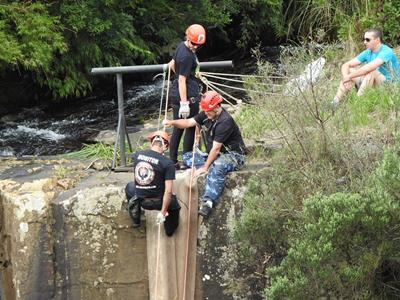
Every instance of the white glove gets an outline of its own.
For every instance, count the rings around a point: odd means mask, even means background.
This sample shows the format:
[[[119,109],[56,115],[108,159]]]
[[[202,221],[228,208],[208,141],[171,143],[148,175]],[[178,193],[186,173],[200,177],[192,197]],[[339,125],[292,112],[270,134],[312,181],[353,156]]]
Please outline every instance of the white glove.
[[[166,215],[163,215],[162,212],[159,212],[157,215],[156,220],[156,224],[159,225],[165,222],[166,218],[166,216],[168,216],[168,213],[166,213]]]
[[[165,118],[162,122],[163,127],[164,126],[168,126],[168,120],[166,119]]]
[[[180,106],[178,116],[181,118],[185,119],[189,117],[190,112],[189,101],[180,101]]]

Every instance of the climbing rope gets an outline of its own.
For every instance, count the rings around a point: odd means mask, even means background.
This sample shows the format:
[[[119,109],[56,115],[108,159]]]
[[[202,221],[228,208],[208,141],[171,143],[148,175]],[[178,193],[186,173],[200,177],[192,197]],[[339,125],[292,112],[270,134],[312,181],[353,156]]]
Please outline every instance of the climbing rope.
[[[241,83],[245,83],[245,81],[227,78],[226,78],[219,76],[210,75],[206,73],[202,73],[200,78],[205,84],[210,86],[214,89],[216,89],[216,86],[219,86],[236,90],[247,91],[257,93],[273,95],[277,95],[277,93],[273,92],[264,91],[258,90],[252,90],[233,86],[220,83],[213,81],[208,80],[207,77],[219,79],[228,81],[232,81]],[[270,86],[275,87],[280,87],[283,85],[278,84],[270,83],[272,84],[264,83],[257,83],[254,85]],[[237,101],[240,100],[236,98],[220,89],[217,90],[222,93],[223,93],[232,99],[233,99]]]
[[[169,90],[170,80],[171,68],[169,63],[168,65],[168,71],[167,88],[166,95],[165,112],[164,119],[168,118],[167,117],[168,104],[169,96]],[[165,125],[163,129],[165,132],[166,127]]]
[[[155,300],[159,299],[158,298],[158,284],[159,270],[160,250],[161,229],[161,223],[158,224],[157,245],[156,264],[156,268],[155,289]],[[165,118],[167,117],[168,101],[169,92],[170,72],[171,68],[169,63],[168,66],[168,76],[167,85],[165,109]],[[161,98],[159,117],[158,124],[158,128],[159,130],[159,126],[161,117],[162,103],[162,99]],[[165,131],[166,130],[166,126],[164,124],[163,130]],[[165,71],[164,73],[164,79],[165,77]],[[164,89],[164,85],[163,83],[163,87]]]
[[[206,85],[207,89],[208,90],[211,86],[211,89],[221,93],[238,102],[239,103],[243,102],[242,101],[242,100],[235,97],[224,91],[208,81],[205,77],[200,77],[201,81]],[[232,106],[235,106],[230,102],[228,101],[226,97],[223,97],[223,98],[226,102]]]
[[[206,73],[202,73],[202,76],[212,78],[218,79],[226,81],[236,82],[241,83],[245,83],[245,81],[243,80],[234,79],[226,77],[224,77],[213,75]],[[258,82],[254,84],[256,85],[275,86],[282,86],[281,84],[273,83],[266,83]],[[239,74],[238,76],[240,76]]]
[[[217,75],[221,76],[238,77],[244,77],[261,78],[265,78],[265,76],[260,75],[242,74],[225,73],[209,72],[202,72],[203,75]],[[270,78],[280,79],[284,79],[286,77],[280,76],[267,76]]]
[[[162,74],[163,78],[162,87],[160,103],[159,112],[157,128],[158,131],[160,129],[161,117],[162,110],[162,106],[164,95],[164,91],[166,75],[165,72],[166,74],[165,70]]]

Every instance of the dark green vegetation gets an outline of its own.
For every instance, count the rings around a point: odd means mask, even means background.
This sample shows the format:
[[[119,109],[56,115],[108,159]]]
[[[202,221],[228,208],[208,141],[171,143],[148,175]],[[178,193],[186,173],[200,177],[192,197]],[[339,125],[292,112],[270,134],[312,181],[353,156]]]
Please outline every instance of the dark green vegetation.
[[[148,1],[140,0],[133,1],[120,0],[87,0],[83,1],[0,1],[0,76],[3,83],[0,88],[2,96],[1,101],[11,103],[17,99],[36,96],[57,99],[72,97],[80,97],[90,91],[95,79],[88,75],[90,68],[98,66],[111,66],[167,62],[174,47],[183,38],[185,28],[192,23],[200,23],[206,26],[209,35],[206,52],[213,54],[227,46],[239,47],[246,52],[258,43],[267,44],[282,42],[287,39],[296,41],[313,39],[323,42],[352,38],[358,40],[365,27],[376,26],[381,27],[388,38],[388,42],[397,43],[399,38],[399,26],[398,17],[400,9],[400,2],[391,0],[381,1],[350,1],[324,0],[320,1],[272,0],[240,1],[226,0],[173,1],[165,0]]]
[[[307,90],[295,96],[269,95],[260,83],[266,83],[266,76],[262,82],[249,82],[249,87],[259,93],[252,93],[252,105],[245,106],[239,119],[245,136],[250,139],[262,140],[281,137],[283,148],[271,154],[263,153],[260,149],[252,155],[256,159],[271,161],[271,169],[251,180],[244,202],[244,211],[236,226],[236,242],[241,246],[240,259],[258,270],[259,286],[263,286],[268,299],[400,299],[400,124],[400,84],[389,84],[369,91],[360,98],[353,91],[333,116],[330,107],[339,79],[338,66],[345,56],[343,52],[336,52],[329,48],[322,49],[309,46],[307,50],[291,49],[282,59],[290,76],[281,80],[286,82],[304,70],[305,64],[322,55],[328,58],[328,62],[319,81]],[[264,63],[259,64],[263,74],[274,72],[274,67]]]

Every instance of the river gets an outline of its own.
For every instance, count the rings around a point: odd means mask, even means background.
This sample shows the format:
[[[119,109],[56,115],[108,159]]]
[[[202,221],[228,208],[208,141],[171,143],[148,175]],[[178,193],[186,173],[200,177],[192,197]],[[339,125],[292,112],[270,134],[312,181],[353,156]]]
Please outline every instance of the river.
[[[19,114],[4,116],[0,119],[0,156],[56,155],[80,149],[84,143],[88,143],[102,130],[110,129],[115,130],[118,122],[117,92],[115,86],[115,95],[95,97],[94,96],[82,99],[78,102],[74,101],[58,106],[56,110],[52,107],[41,108],[37,107],[23,109]],[[155,81],[137,85],[132,84],[124,87],[124,107],[128,127],[138,123],[143,116],[156,112],[159,107],[161,96],[162,78]]]
[[[0,116],[0,157],[11,156],[29,156],[62,154],[81,149],[84,144],[93,142],[93,138],[102,130],[116,130],[118,122],[117,88],[115,84],[111,93],[98,96],[92,95],[86,98],[72,101],[66,101],[61,104],[43,107],[26,108],[13,115]],[[151,114],[157,113],[159,108],[163,81],[160,76],[156,80],[137,83],[124,83],[124,108],[128,130],[135,125],[139,124],[142,118]],[[235,74],[253,74],[257,71],[254,59],[248,57],[235,62],[235,68],[226,71]],[[272,54],[267,57],[275,61],[277,55],[277,48],[270,48],[267,52]],[[240,98],[244,95],[243,92],[228,90],[228,92]]]

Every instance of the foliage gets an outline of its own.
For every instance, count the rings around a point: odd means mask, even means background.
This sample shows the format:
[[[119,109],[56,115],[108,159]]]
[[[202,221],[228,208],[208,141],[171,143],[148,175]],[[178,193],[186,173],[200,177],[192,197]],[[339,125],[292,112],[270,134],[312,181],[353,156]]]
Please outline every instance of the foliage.
[[[186,26],[191,23],[200,23],[206,26],[207,30],[219,35],[219,39],[232,42],[242,49],[248,49],[260,43],[270,44],[275,35],[289,39],[324,42],[339,38],[362,47],[360,37],[365,29],[373,26],[381,28],[389,43],[396,44],[399,40],[400,26],[398,20],[400,9],[400,2],[392,0],[378,1],[367,0],[363,1],[313,0],[301,1],[295,0],[285,1],[281,0],[227,1],[218,0],[188,1],[159,0],[151,1],[138,0],[132,1],[124,0],[46,1],[8,1],[0,3],[0,74],[5,78],[9,72],[16,72],[23,77],[31,77],[33,81],[51,94],[53,98],[78,97],[88,93],[95,79],[88,76],[92,67],[155,63],[160,58],[170,57],[173,49],[183,37]]]
[[[353,40],[360,48],[362,45],[361,37],[365,30],[369,28],[374,27],[382,29],[386,41],[395,44],[399,43],[399,26],[398,18],[400,11],[400,2],[392,0],[377,1],[371,0],[358,1],[356,0],[347,1],[329,0],[308,0],[304,1],[292,0],[288,2],[285,16],[278,32],[283,36],[290,38],[294,38],[299,37],[304,39],[308,38],[322,42],[339,38],[345,41]]]
[[[67,154],[67,156],[74,157],[95,158],[100,158],[107,159],[111,160],[113,156],[113,147],[114,146],[103,143],[99,142],[101,143],[89,144],[85,144],[81,150],[73,152]]]
[[[91,88],[93,80],[89,75],[91,68],[96,67],[155,63],[156,59],[165,55],[169,56],[172,49],[183,38],[185,28],[192,22],[199,22],[206,26],[210,24],[217,26],[226,24],[229,20],[229,15],[223,1],[213,4],[209,1],[192,2],[127,0],[118,1],[112,0],[86,0],[84,1],[40,1],[30,2],[5,1],[0,6],[1,19],[0,24],[0,70],[17,70],[21,75],[28,74],[40,86],[51,93],[53,98],[63,98],[71,96],[79,97],[86,94]],[[192,12],[187,15],[181,12]],[[1,75],[7,76],[6,72]]]
[[[400,296],[395,278],[390,278],[390,282],[383,282],[380,274],[384,268],[389,269],[388,264],[399,272],[396,264],[400,256],[400,244],[397,240],[400,236],[399,228],[400,212],[398,189],[391,187],[394,182],[398,185],[400,178],[399,166],[400,158],[399,145],[393,149],[387,150],[384,159],[372,177],[374,185],[361,194],[343,193],[338,193],[327,196],[319,194],[309,198],[305,202],[300,234],[289,239],[290,247],[286,256],[278,267],[271,268],[269,272],[272,277],[272,284],[267,293],[270,299],[279,299],[286,298],[293,299],[323,296],[330,298],[367,298],[395,296]]]
[[[254,121],[257,125],[242,124],[249,134],[247,138],[261,140],[273,134],[285,144],[284,148],[272,156],[265,154],[272,167],[251,180],[244,201],[244,210],[236,225],[235,238],[240,245],[247,265],[257,267],[262,261],[267,273],[259,277],[260,286],[265,285],[268,299],[350,298],[385,297],[398,288],[394,281],[400,271],[397,260],[399,243],[387,243],[391,235],[398,236],[397,195],[400,164],[398,148],[389,151],[378,168],[377,162],[381,160],[383,149],[396,139],[398,119],[397,84],[367,91],[361,98],[352,94],[333,116],[329,105],[339,80],[335,61],[330,61],[318,80],[300,92],[290,94],[287,87],[305,68],[308,63],[322,55],[336,60],[341,57],[341,53],[334,54],[331,48],[309,47],[287,48],[281,60],[285,75],[275,79],[271,76],[280,73],[267,63],[259,62],[262,77],[248,82],[252,106],[242,112],[243,116]],[[282,83],[282,88],[271,95],[271,89],[262,83]]]
[[[137,2],[125,1],[110,1],[106,0],[98,1],[90,0],[76,2],[61,2],[53,5],[50,10],[54,15],[59,15],[64,28],[63,34],[69,45],[69,51],[62,56],[54,57],[52,70],[45,72],[38,72],[37,77],[39,84],[49,87],[53,92],[54,97],[65,97],[69,95],[82,96],[91,87],[87,75],[92,67],[128,64],[132,64],[135,60],[154,61],[154,55],[136,32],[132,24],[133,18],[128,12],[132,10]]]
[[[114,146],[101,142],[91,144],[85,144],[80,150],[72,152],[67,154],[67,156],[72,157],[78,157],[98,159],[104,159],[109,161],[113,161],[114,150]],[[131,145],[133,150],[131,151],[127,142],[126,141],[125,147],[125,151],[128,162],[130,161],[129,154],[133,153],[136,151],[147,149],[150,147],[149,142],[143,142],[139,139],[137,139],[135,144]],[[116,158],[117,162],[120,160],[120,150],[118,146],[117,148]]]
[[[232,38],[236,40],[236,44],[238,47],[248,49],[259,44],[262,40],[270,44],[270,41],[266,41],[265,36],[269,37],[274,36],[274,30],[279,27],[282,19],[283,1],[281,0],[254,0],[252,1],[232,1],[230,12],[232,16],[232,23],[237,24],[237,26],[232,26],[231,31]]]
[[[272,126],[267,121],[259,112],[259,107],[252,105],[246,105],[244,104],[241,109],[239,116],[235,119],[240,126],[242,134],[244,138],[250,137],[254,139],[262,137],[266,130]]]
[[[48,7],[45,3],[31,2],[23,2],[13,1],[7,4],[0,4],[0,71],[4,71],[7,67],[13,69],[17,69],[21,68],[32,71],[39,69],[49,70],[52,62],[55,55],[67,52],[67,44],[62,34],[62,28],[59,16],[51,16],[48,11]]]

